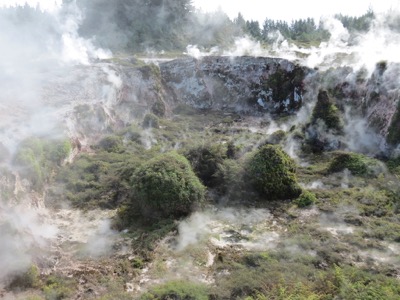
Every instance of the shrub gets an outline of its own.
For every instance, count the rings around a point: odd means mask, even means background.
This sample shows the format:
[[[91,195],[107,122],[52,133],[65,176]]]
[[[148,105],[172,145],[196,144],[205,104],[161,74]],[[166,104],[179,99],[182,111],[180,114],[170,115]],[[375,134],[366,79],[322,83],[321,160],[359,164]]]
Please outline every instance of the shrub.
[[[14,157],[14,163],[21,168],[21,175],[31,181],[32,187],[36,190],[41,190],[45,181],[49,179],[49,176],[53,170],[60,166],[62,162],[69,154],[71,150],[71,143],[67,140],[49,140],[35,137],[33,138],[29,138],[23,141],[19,146]]]
[[[151,113],[149,113],[145,115],[142,125],[143,128],[159,128],[159,118],[155,115]]]
[[[280,143],[285,139],[287,135],[285,131],[281,130],[278,130],[274,132],[267,138],[266,143],[267,144],[271,144],[275,145]]]
[[[386,164],[391,173],[395,174],[400,175],[400,155],[399,157],[390,159],[390,160],[386,162]]]
[[[60,166],[64,159],[66,159],[70,153],[72,149],[72,148],[71,144],[69,140],[56,140],[52,141],[48,141],[45,147],[45,155],[46,159],[47,159]]]
[[[392,118],[390,126],[388,130],[387,138],[386,138],[388,143],[395,146],[396,145],[400,143],[400,129],[399,131],[400,125],[400,102],[399,102],[396,113],[394,115]]]
[[[361,154],[349,152],[344,152],[340,151],[335,153],[335,156],[328,168],[328,172],[331,173],[343,171],[344,169],[348,169],[353,175],[363,176],[368,177],[375,176],[384,171],[384,169],[380,163],[376,160],[365,156]]]
[[[22,274],[15,277],[11,283],[10,282],[9,288],[13,290],[16,289],[21,289],[36,288],[40,287],[41,282],[40,279],[40,272],[37,266],[33,265],[31,265],[26,272]]]
[[[199,204],[204,200],[205,188],[194,173],[189,163],[186,158],[174,152],[159,155],[141,166],[133,177],[133,188],[134,196],[137,201],[136,203],[143,214],[148,217],[154,217],[163,216],[163,217],[187,215],[191,210],[193,206]]]
[[[327,129],[332,129],[341,132],[343,129],[343,125],[340,117],[338,108],[334,105],[328,95],[327,91],[319,91],[317,102],[312,114],[312,124],[316,124],[318,119],[323,120],[327,127]]]
[[[210,187],[214,187],[217,183],[216,173],[218,170],[218,166],[223,163],[223,162],[226,157],[226,152],[224,148],[220,145],[205,144],[207,145],[196,146],[190,149],[185,153],[185,157],[189,160],[195,173],[202,181],[206,186]]]
[[[293,160],[279,147],[269,145],[265,145],[256,151],[249,160],[246,166],[246,173],[250,182],[260,195],[269,199],[269,200],[288,199],[296,198],[301,194],[301,189],[297,182],[297,179],[295,174],[296,166]]]
[[[98,144],[99,148],[108,152],[122,152],[123,148],[123,142],[121,137],[119,136],[106,136],[108,137],[104,137]]]
[[[222,163],[218,165],[218,169],[214,175],[219,184],[218,187],[219,192],[224,193],[228,192],[233,196],[238,195],[238,189],[242,190],[243,186],[242,177],[242,167],[236,160],[230,159],[225,159]]]
[[[311,205],[316,202],[317,199],[314,193],[307,191],[303,191],[303,192],[297,200],[296,199],[296,204],[301,208]]]
[[[43,291],[46,300],[60,300],[66,298],[67,298],[72,295],[72,290],[69,286],[71,282],[68,280],[60,277],[50,276],[47,279],[45,286],[43,287]]]
[[[186,281],[170,281],[165,284],[155,287],[140,297],[141,300],[162,299],[190,300],[205,300],[209,299],[207,288],[205,285],[193,283]]]

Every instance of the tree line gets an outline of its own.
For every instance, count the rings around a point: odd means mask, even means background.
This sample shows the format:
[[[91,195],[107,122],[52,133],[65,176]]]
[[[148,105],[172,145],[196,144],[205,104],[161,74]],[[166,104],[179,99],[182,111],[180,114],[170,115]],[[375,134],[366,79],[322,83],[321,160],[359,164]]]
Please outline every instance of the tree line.
[[[240,12],[232,21],[224,12],[220,11],[206,13],[195,9],[190,0],[76,0],[76,4],[82,12],[83,17],[79,25],[79,34],[86,38],[90,38],[98,46],[110,49],[116,52],[138,52],[150,50],[159,51],[183,51],[188,44],[194,44],[204,48],[210,48],[214,46],[226,47],[232,44],[236,38],[247,35],[256,40],[266,44],[272,43],[276,38],[278,31],[286,40],[306,46],[316,44],[329,39],[330,35],[321,22],[316,22],[313,18],[299,19],[290,22],[268,18],[260,25],[258,21],[246,20]],[[374,12],[370,10],[363,15],[358,17],[342,15],[335,16],[351,34],[368,31],[375,17]],[[22,7],[0,9],[0,17],[6,16],[16,22],[20,20],[46,20],[45,14],[38,7],[33,8],[26,5]],[[63,0],[63,8],[67,8],[74,1],[68,0]],[[393,24],[400,24],[397,19]]]

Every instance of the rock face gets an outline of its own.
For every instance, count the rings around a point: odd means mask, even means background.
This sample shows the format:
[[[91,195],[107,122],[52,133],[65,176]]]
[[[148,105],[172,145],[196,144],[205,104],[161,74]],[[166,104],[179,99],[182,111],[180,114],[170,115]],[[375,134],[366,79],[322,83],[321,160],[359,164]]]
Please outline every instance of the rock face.
[[[400,135],[396,132],[400,132],[399,111],[400,87],[400,64],[381,62],[376,65],[375,70],[368,79],[362,72],[354,73],[352,69],[347,67],[340,70],[335,70],[336,75],[329,74],[327,77],[336,84],[332,89],[332,93],[342,106],[347,105],[353,107],[353,112],[358,114],[367,121],[368,127],[376,131],[380,136],[384,137],[390,146],[397,146],[400,142]]]
[[[130,124],[135,121],[141,122],[146,114],[150,112],[158,116],[171,116],[175,108],[183,104],[201,110],[221,110],[254,116],[261,116],[266,113],[276,115],[295,114],[305,102],[317,101],[318,89],[325,89],[332,95],[339,110],[343,113],[346,107],[351,106],[354,113],[368,121],[368,126],[379,132],[382,137],[389,137],[389,143],[395,146],[400,142],[399,127],[400,114],[396,112],[399,100],[400,64],[378,64],[376,70],[369,78],[361,72],[356,73],[349,67],[334,69],[327,72],[320,72],[303,67],[284,59],[259,57],[221,57],[211,56],[199,59],[186,58],[146,65],[132,59],[96,63],[89,66],[77,66],[48,75],[40,88],[38,99],[34,109],[21,107],[15,110],[14,103],[6,103],[4,118],[0,118],[0,128],[8,128],[8,124],[13,123],[13,130],[0,130],[0,139],[3,145],[0,149],[9,151],[11,156],[19,140],[37,133],[29,131],[40,123],[40,136],[46,136],[46,130],[53,135],[55,127],[59,132],[66,131],[80,150],[90,150],[89,146],[103,136]]]
[[[278,114],[292,114],[302,107],[304,89],[303,80],[312,70],[283,59],[250,57],[205,57],[201,59],[184,58],[166,62],[161,62],[157,65],[141,65],[135,60],[120,61],[116,63],[100,62],[91,66],[71,68],[67,74],[53,77],[46,82],[42,90],[45,104],[63,115],[70,136],[78,140],[83,149],[102,136],[125,126],[135,120],[141,120],[146,113],[150,112],[158,116],[170,115],[177,106],[184,104],[197,109],[212,110],[223,110],[251,115],[261,115],[265,113]]]
[[[161,75],[163,84],[172,96],[176,102],[180,101],[193,107],[201,109],[228,110],[251,114],[263,112],[276,113],[292,113],[299,109],[302,105],[304,89],[303,83],[304,77],[312,71],[283,59],[256,57],[211,57],[199,59],[189,58],[164,63],[160,65]]]
[[[377,129],[382,135],[386,137],[389,144],[396,145],[400,142],[400,137],[398,134],[400,131],[400,125],[398,119],[399,111],[400,87],[400,64],[393,64],[379,63],[367,84],[367,91],[364,104],[366,117],[369,119],[370,125]]]

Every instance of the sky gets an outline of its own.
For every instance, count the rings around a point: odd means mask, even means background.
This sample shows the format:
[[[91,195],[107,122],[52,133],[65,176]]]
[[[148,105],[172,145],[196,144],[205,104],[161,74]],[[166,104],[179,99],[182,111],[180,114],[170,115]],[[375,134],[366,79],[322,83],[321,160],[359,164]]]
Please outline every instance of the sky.
[[[363,15],[370,7],[377,12],[387,11],[390,9],[400,10],[400,0],[359,0],[355,1],[349,0],[335,0],[327,1],[305,0],[297,1],[299,0],[192,0],[195,6],[206,11],[213,11],[218,9],[219,7],[228,14],[229,17],[234,18],[240,11],[247,20],[257,20],[262,24],[266,18],[290,21],[297,19],[311,17],[319,20],[321,16],[326,16],[338,13],[354,16]]]
[[[52,10],[56,9],[58,5],[63,1],[61,0],[0,0],[0,6],[4,6],[19,5],[23,5],[27,3],[32,6],[36,7],[37,3],[39,3],[41,8],[44,9],[48,10]]]
[[[213,0],[193,0],[194,6],[205,11],[214,11],[220,8],[227,13],[229,17],[234,18],[240,11],[247,20],[258,20],[261,25],[266,18],[284,20],[289,22],[292,20],[309,17],[319,20],[321,16],[326,16],[338,13],[354,16],[360,15],[366,12],[370,7],[377,12],[388,11],[389,9],[400,10],[400,0],[357,0],[359,1],[343,0],[320,1],[312,0]],[[62,0],[0,0],[0,5],[6,6],[16,4],[22,5],[25,3],[35,6],[39,1],[41,8],[54,10]]]

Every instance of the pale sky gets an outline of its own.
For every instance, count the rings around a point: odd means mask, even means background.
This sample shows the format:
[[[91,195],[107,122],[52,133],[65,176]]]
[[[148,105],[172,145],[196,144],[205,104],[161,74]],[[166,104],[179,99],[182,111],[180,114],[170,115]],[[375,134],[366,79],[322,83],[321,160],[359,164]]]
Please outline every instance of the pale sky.
[[[236,17],[239,11],[244,15],[245,19],[249,19],[257,20],[262,24],[265,18],[278,19],[289,21],[296,19],[310,17],[317,19],[321,17],[338,13],[355,16],[365,13],[370,7],[379,12],[386,11],[390,9],[396,10],[400,10],[400,0],[330,0],[326,1],[318,0],[228,0],[193,0],[193,4],[197,7],[205,11],[214,11],[220,8],[228,14],[232,18]],[[0,5],[4,5],[22,4],[27,3],[34,6],[39,2],[41,7],[47,9],[54,9],[63,0],[0,0]]]
[[[237,15],[239,11],[244,15],[245,19],[249,19],[257,20],[262,24],[267,17],[273,19],[279,19],[289,21],[297,19],[311,17],[319,20],[321,16],[325,16],[340,13],[353,16],[364,14],[371,6],[376,12],[386,11],[390,9],[400,10],[400,0],[330,0],[326,1],[320,0],[246,0],[193,0],[194,5],[208,11],[217,10],[219,7],[229,15],[232,19]]]
[[[39,3],[42,9],[54,10],[62,1],[63,0],[0,0],[0,6],[7,6],[19,4],[17,5],[23,5],[27,3],[32,6],[36,7],[37,3]]]

